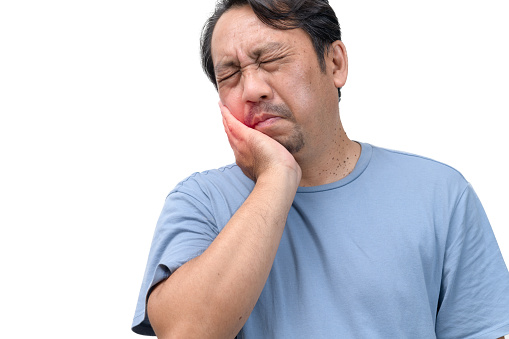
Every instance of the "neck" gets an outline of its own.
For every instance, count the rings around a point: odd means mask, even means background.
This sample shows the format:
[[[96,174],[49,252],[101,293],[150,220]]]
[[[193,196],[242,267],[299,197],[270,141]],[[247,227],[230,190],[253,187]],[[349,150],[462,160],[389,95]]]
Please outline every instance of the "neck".
[[[305,187],[322,185],[334,182],[342,179],[349,175],[353,170],[360,156],[361,150],[361,146],[357,143],[349,139],[342,126],[340,120],[336,125],[332,134],[333,138],[325,142],[317,144],[316,147],[312,147],[309,151],[315,153],[307,155],[306,159],[295,156],[302,170],[302,177],[300,185]]]

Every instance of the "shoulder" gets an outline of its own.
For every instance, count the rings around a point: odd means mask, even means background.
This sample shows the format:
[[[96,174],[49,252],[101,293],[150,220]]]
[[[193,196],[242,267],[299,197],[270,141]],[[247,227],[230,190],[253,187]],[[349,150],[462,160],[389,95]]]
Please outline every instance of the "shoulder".
[[[244,175],[240,169],[235,163],[218,168],[194,173],[177,184],[175,188],[169,193],[183,192],[181,193],[201,192],[207,194],[214,190],[227,191],[241,188],[251,190],[254,185],[253,181]]]
[[[372,146],[372,154],[370,163],[367,170],[372,183],[383,186],[388,190],[405,194],[411,194],[415,197],[424,199],[429,198],[434,201],[443,202],[447,202],[451,207],[455,205],[460,197],[469,186],[469,183],[459,171],[448,165],[432,159],[411,153]]]
[[[165,209],[181,209],[182,206],[192,206],[199,207],[218,220],[219,225],[225,224],[221,218],[230,216],[236,211],[249,195],[254,187],[254,182],[244,175],[240,168],[236,164],[231,164],[220,168],[194,173],[180,182],[176,186],[168,195],[165,202]]]
[[[456,169],[442,162],[423,156],[411,153],[372,146],[373,148],[373,153],[372,158],[375,164],[383,168],[390,169],[400,174],[405,173],[419,175],[424,179],[434,180],[432,179],[441,179],[457,181],[465,185],[468,183],[462,174]]]

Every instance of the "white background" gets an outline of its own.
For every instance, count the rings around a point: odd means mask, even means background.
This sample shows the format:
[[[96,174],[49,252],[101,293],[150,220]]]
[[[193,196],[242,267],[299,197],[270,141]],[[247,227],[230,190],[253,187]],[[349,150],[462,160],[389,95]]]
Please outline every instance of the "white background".
[[[167,193],[180,180],[194,172],[217,167],[234,161],[223,131],[214,89],[200,69],[198,41],[201,27],[214,5],[212,0],[178,1],[18,1],[0,2],[0,234],[2,338],[28,338],[49,335],[53,338],[136,338],[130,327],[155,224]],[[344,125],[351,138],[380,146],[416,153],[442,161],[460,170],[473,185],[484,204],[507,263],[509,259],[509,241],[507,135],[509,56],[506,0],[469,1],[445,0],[419,1],[331,1],[339,18],[350,59],[350,73],[340,108]]]

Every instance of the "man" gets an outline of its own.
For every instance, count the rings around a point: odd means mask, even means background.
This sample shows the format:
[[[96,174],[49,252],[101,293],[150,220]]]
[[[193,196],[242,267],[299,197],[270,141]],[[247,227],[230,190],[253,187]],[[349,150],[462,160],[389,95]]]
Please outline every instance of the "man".
[[[219,4],[206,26],[202,39],[202,56],[204,69],[218,90],[225,131],[236,158],[236,164],[194,175],[179,184],[168,197],[157,227],[133,325],[133,331],[143,334],[156,334],[161,338],[179,337],[188,338],[362,338],[497,338],[509,333],[509,275],[482,207],[472,188],[458,172],[445,165],[417,156],[382,149],[350,140],[343,129],[339,115],[338,95],[347,78],[348,61],[335,14],[326,1],[299,1],[227,0]]]

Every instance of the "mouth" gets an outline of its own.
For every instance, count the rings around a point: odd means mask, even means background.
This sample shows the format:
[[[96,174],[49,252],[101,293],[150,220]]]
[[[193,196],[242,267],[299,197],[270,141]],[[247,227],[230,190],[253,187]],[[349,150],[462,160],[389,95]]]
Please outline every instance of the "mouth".
[[[248,126],[255,129],[260,128],[266,127],[271,125],[282,118],[281,117],[269,114],[262,114],[254,116],[250,123],[249,122]]]
[[[270,117],[270,118],[260,121],[253,126],[254,129],[261,129],[269,127],[273,124],[282,119],[281,117]]]

